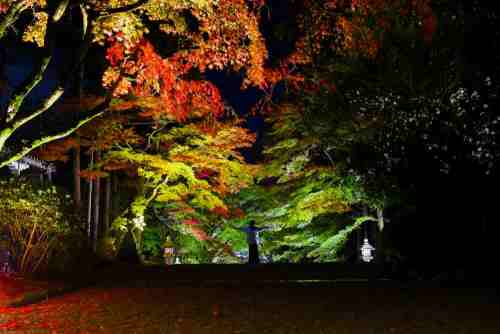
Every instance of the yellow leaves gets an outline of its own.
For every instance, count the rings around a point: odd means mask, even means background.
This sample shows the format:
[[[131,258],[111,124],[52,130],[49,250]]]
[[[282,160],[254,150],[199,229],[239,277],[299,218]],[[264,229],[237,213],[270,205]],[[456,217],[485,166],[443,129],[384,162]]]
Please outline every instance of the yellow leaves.
[[[104,45],[107,40],[115,38],[120,42],[128,49],[135,45],[143,38],[144,34],[148,33],[148,29],[144,25],[140,17],[132,12],[125,12],[106,16],[99,18],[95,23],[93,31],[93,42]]]
[[[156,201],[161,202],[166,202],[179,201],[183,199],[189,191],[189,190],[186,185],[182,183],[178,183],[178,184],[160,187],[159,191],[159,195],[156,197]]]
[[[25,29],[22,39],[26,42],[30,42],[34,43],[40,47],[43,47],[45,44],[45,37],[47,26],[48,18],[48,14],[45,12],[38,12],[34,14],[34,22]]]
[[[233,150],[243,148],[251,147],[255,141],[256,135],[245,129],[238,127],[226,127],[217,132],[214,139],[214,145],[218,146],[225,149]]]
[[[127,95],[131,91],[132,85],[130,81],[127,78],[120,76],[120,73],[118,69],[113,67],[108,67],[105,71],[103,75],[102,80],[103,87],[108,88],[115,87],[113,92],[113,96],[116,97]]]
[[[112,67],[108,67],[103,74],[102,79],[102,83],[103,87],[108,88],[110,88],[120,77],[120,73],[116,68]]]
[[[196,191],[195,190],[193,198],[190,202],[193,206],[202,209],[206,209],[211,210],[217,207],[222,208],[226,208],[225,203],[217,196],[213,194],[210,190],[200,189]]]

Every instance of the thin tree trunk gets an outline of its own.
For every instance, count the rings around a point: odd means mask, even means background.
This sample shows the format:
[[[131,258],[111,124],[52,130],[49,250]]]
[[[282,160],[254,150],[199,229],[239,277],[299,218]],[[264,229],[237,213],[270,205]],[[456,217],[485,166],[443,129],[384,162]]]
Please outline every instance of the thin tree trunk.
[[[88,184],[89,189],[88,196],[88,201],[87,222],[87,236],[89,241],[91,240],[92,214],[92,199],[93,185],[93,181],[89,179]],[[94,154],[91,151],[91,156],[90,167],[94,166],[93,165]]]
[[[75,207],[75,211],[79,216],[82,205],[81,198],[81,181],[80,172],[81,168],[80,151],[80,146],[74,148],[73,157],[74,155],[73,164],[73,177],[74,185],[73,196]],[[79,137],[77,140],[79,141]]]
[[[94,251],[94,253],[97,249],[97,241],[99,229],[100,213],[100,178],[96,176],[95,183],[95,190],[93,198],[94,205],[93,208],[94,213],[93,215],[94,221],[92,240],[92,247]],[[97,150],[95,157],[96,164],[98,162],[100,158],[99,153]]]
[[[81,201],[81,179],[80,175],[81,167],[81,161],[80,156],[81,152],[80,145],[80,135],[76,134],[77,147],[75,147],[73,152],[74,154],[73,175],[74,179],[74,190],[73,194],[76,212],[80,217],[82,204]],[[84,68],[84,64],[82,63],[79,69],[78,78],[76,84],[76,93],[80,100],[83,96],[83,86]],[[76,111],[77,117],[79,117],[79,113]]]
[[[381,264],[385,262],[385,255],[384,242],[383,233],[384,227],[385,221],[384,223],[383,209],[377,209],[377,220],[376,247],[376,263]]]
[[[111,174],[111,178],[113,193],[114,194],[111,199],[111,217],[112,217],[111,221],[112,221],[118,216],[120,212],[119,211],[119,190],[118,177],[116,173]]]
[[[106,232],[109,227],[110,220],[111,214],[111,176],[107,178],[106,177],[105,190],[105,199],[104,216],[103,223],[104,233]]]

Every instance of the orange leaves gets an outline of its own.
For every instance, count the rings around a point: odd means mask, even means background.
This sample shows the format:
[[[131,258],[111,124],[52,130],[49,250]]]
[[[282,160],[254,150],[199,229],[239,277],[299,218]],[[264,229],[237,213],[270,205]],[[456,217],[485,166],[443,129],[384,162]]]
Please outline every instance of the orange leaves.
[[[255,86],[260,87],[264,86],[263,69],[264,63],[267,56],[267,51],[263,37],[259,30],[258,14],[249,10],[246,1],[222,0],[213,9],[213,13],[193,13],[199,21],[200,25],[199,31],[191,35],[193,42],[198,48],[182,54],[186,61],[196,67],[202,72],[209,70],[221,70],[229,66],[235,70],[247,69],[244,86]],[[250,6],[255,9],[259,6],[258,2]]]
[[[81,145],[87,147],[92,151],[98,150],[103,151],[110,149],[115,145],[135,145],[143,142],[143,137],[136,133],[133,127],[128,125],[129,119],[128,117],[122,115],[112,114],[108,114],[106,118],[99,118],[92,121],[80,128],[77,132],[81,137]]]
[[[79,174],[82,177],[89,180],[95,180],[99,178],[106,177],[108,176],[108,173],[102,171],[96,170],[83,170],[85,171],[80,171]]]
[[[106,171],[127,170],[131,170],[131,169],[135,170],[137,167],[133,164],[127,161],[113,160],[107,160],[104,162],[103,169]]]
[[[61,140],[50,143],[41,147],[36,153],[37,157],[43,160],[48,161],[61,161],[65,162],[69,160],[69,151],[73,148],[79,147],[80,143],[76,139],[68,137]]]
[[[364,18],[356,16],[351,20],[344,17],[339,18],[337,24],[337,28],[343,33],[342,52],[348,54],[362,55],[368,58],[373,58],[377,55],[380,45],[380,41],[375,37],[374,30],[369,28],[364,21]]]
[[[222,99],[218,90],[213,84],[205,81],[191,81],[184,78],[185,74],[191,69],[191,65],[178,55],[163,60],[156,52],[149,41],[143,40],[130,50],[128,56],[121,64],[124,76],[120,77],[120,71],[116,65],[121,58],[123,49],[116,47],[115,43],[108,50],[108,59],[112,66],[106,70],[103,76],[103,86],[110,88],[120,80],[114,92],[114,96],[120,96],[133,94],[137,97],[117,104],[111,107],[115,110],[126,110],[136,106],[142,109],[141,116],[155,119],[166,118],[174,118],[180,121],[184,121],[194,112],[197,117],[207,114],[212,114],[217,117],[223,113]]]

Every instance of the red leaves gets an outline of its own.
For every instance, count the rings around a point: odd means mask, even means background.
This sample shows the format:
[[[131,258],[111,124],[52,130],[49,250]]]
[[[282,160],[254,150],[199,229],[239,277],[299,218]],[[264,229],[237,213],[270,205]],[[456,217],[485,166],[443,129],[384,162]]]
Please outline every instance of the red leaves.
[[[198,227],[194,226],[190,226],[191,234],[198,240],[202,241],[209,240],[210,238],[205,231]]]
[[[184,76],[194,65],[179,55],[174,55],[167,59],[163,59],[156,52],[152,44],[144,39],[134,47],[127,51],[128,57],[124,58],[125,50],[120,43],[115,42],[108,48],[106,57],[112,67],[106,71],[103,80],[105,87],[110,87],[119,80],[122,85],[115,91],[115,95],[125,95],[133,93],[138,101],[135,105],[143,109],[141,116],[157,119],[164,117],[173,117],[180,121],[184,121],[192,114],[198,117],[208,114],[212,114],[217,117],[223,113],[223,103],[218,89],[212,84],[206,81],[195,80],[197,81],[186,80]],[[134,106],[133,102],[125,102],[114,106],[114,110],[124,110]],[[141,105],[141,101],[145,101],[148,99],[156,99],[155,103]],[[120,77],[120,71],[124,71],[124,77]],[[114,68],[121,64],[122,70]],[[129,76],[132,80],[127,80]]]
[[[9,8],[9,4],[2,2],[0,2],[0,14],[2,14],[8,11]]]
[[[123,60],[125,55],[124,56],[125,49],[121,43],[115,42],[107,49],[106,56],[106,58],[110,63],[112,66],[116,66]]]
[[[424,17],[423,20],[423,29],[422,27],[423,37],[425,42],[430,43],[432,40],[435,30],[436,32],[437,24],[437,20],[435,16],[431,12],[431,14]]]
[[[201,170],[196,172],[195,174],[196,178],[201,179],[207,179],[211,176],[215,174],[216,174],[216,172],[212,170],[208,169],[203,169]]]
[[[216,207],[212,210],[212,214],[213,213],[219,216],[227,219],[230,218],[230,213],[228,209],[223,207]]]
[[[194,219],[188,219],[183,221],[183,224],[188,225],[198,225],[201,223],[198,220]]]
[[[245,216],[245,212],[241,209],[239,208],[237,208],[233,210],[232,215],[236,218],[243,218]]]
[[[193,219],[187,219],[182,222],[183,224],[188,226],[190,233],[198,240],[203,241],[211,239],[205,231],[200,227],[199,228],[200,223],[197,219],[191,218]]]

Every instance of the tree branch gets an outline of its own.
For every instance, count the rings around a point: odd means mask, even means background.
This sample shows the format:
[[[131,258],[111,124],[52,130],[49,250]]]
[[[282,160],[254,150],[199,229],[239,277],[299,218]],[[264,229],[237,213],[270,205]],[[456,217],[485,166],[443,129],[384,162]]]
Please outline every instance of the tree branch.
[[[69,4],[69,1],[71,0],[62,0],[59,4],[54,13],[52,17],[53,22],[57,22],[61,19],[65,12]]]
[[[46,111],[61,97],[65,90],[64,87],[57,87],[50,96],[45,99],[34,112],[29,115],[18,120],[13,124],[12,128],[14,131],[26,123],[30,121],[40,115]]]
[[[52,56],[49,54],[43,58],[38,67],[33,73],[31,77],[25,81],[11,99],[9,104],[7,108],[6,119],[6,123],[10,123],[14,119],[26,97],[38,83],[42,80],[46,70],[51,60]]]
[[[0,38],[1,40],[4,36],[8,28],[15,23],[18,19],[21,13],[28,8],[29,8],[28,0],[24,0],[10,6],[7,12],[0,23]]]
[[[52,141],[64,138],[71,134],[82,126],[94,119],[104,114],[105,111],[101,111],[87,118],[82,120],[74,127],[57,134],[45,137],[35,141],[28,147],[23,148],[23,149],[6,160],[0,162],[0,168],[4,167],[11,163],[21,159],[32,151],[41,146]]]

